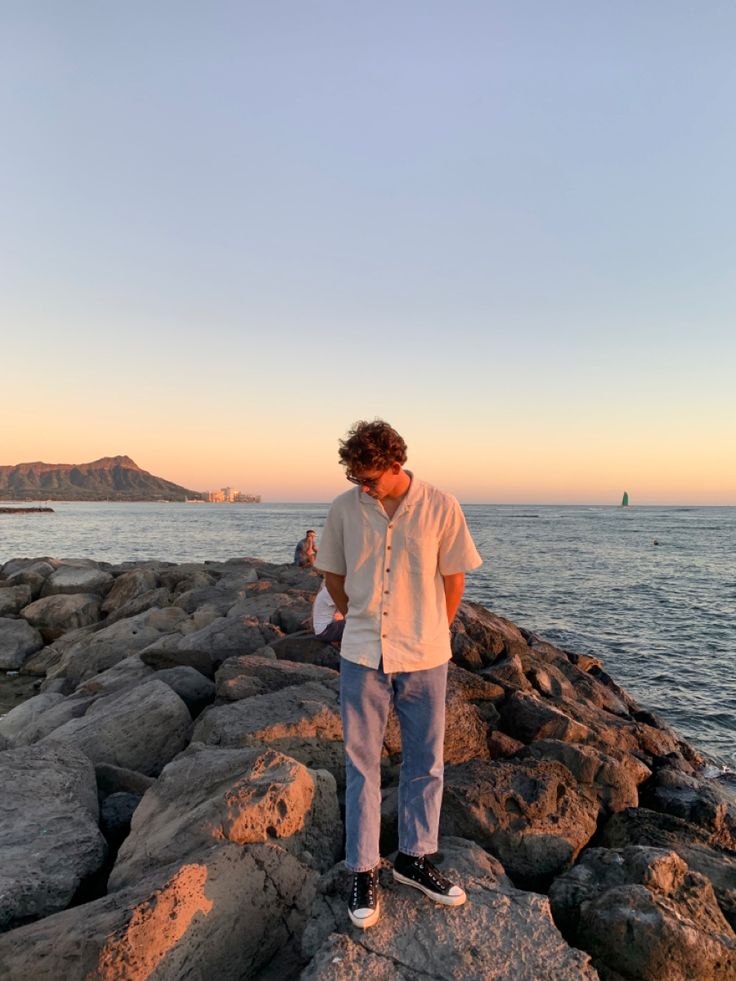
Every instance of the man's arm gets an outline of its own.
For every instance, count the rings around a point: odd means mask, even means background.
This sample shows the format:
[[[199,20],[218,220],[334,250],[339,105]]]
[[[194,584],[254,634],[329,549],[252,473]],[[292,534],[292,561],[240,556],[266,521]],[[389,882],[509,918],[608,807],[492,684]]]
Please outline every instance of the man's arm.
[[[334,602],[339,612],[345,616],[347,613],[349,600],[344,588],[346,576],[324,571],[324,575],[326,588]]]
[[[448,625],[451,625],[456,614],[463,595],[465,582],[465,573],[457,573],[443,576],[443,580],[447,609]]]

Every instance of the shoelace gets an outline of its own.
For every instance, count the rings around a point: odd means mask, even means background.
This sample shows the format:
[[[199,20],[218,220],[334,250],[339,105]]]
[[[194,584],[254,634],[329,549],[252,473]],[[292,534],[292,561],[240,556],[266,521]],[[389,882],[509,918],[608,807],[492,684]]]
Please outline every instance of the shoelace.
[[[449,880],[445,879],[443,875],[425,858],[423,857],[415,861],[416,866],[425,872],[435,886],[442,890],[447,889],[450,885]]]
[[[370,874],[362,883],[367,907],[372,908],[374,905],[374,878]],[[360,877],[357,873],[354,877],[353,892],[353,905],[358,906]]]

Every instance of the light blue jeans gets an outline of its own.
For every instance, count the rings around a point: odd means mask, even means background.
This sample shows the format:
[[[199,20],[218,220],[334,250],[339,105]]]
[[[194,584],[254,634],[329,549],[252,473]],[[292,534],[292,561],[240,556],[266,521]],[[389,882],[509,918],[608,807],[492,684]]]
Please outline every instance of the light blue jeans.
[[[445,705],[448,663],[427,670],[386,674],[381,667],[372,670],[341,658],[340,698],[346,757],[346,867],[353,872],[372,870],[379,862],[380,812],[380,765],[384,733],[391,702],[395,706],[401,729],[402,753],[399,788],[399,849],[408,855],[420,856],[436,852],[443,785],[443,749],[445,725]]]

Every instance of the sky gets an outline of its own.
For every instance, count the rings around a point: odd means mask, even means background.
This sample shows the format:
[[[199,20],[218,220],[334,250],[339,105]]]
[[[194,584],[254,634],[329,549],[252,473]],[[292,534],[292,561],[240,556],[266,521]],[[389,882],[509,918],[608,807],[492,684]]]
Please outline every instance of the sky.
[[[126,453],[145,469],[195,490],[231,485],[273,501],[326,501],[347,487],[337,460],[337,441],[357,419],[385,418],[405,436],[412,470],[468,503],[617,503],[626,488],[633,504],[736,504],[736,246],[735,7],[731,2],[536,0],[322,2],[318,0],[100,2],[0,2],[0,395],[0,465],[37,460],[71,463]]]

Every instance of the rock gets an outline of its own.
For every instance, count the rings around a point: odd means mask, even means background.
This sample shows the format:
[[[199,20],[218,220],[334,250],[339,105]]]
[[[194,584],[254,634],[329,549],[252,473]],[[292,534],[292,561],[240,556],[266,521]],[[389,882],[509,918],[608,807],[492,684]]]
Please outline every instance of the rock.
[[[0,784],[3,788],[2,803],[3,818],[0,829],[0,930],[9,929],[24,922],[64,909],[72,899],[81,881],[102,866],[106,852],[105,842],[97,826],[98,810],[94,771],[88,759],[72,747],[46,745],[7,750],[0,754]]]
[[[188,710],[182,701],[169,686],[158,680],[151,680],[132,688],[96,699],[84,715],[65,723],[46,738],[73,744],[83,751],[93,763],[104,762],[138,771],[147,775],[157,775],[165,765],[187,745],[191,731],[191,718]]]
[[[514,692],[501,709],[501,718],[504,731],[516,738],[526,743],[541,739],[553,739],[574,742],[584,742],[592,735],[590,729],[576,721],[564,712],[536,696],[522,692]]]
[[[334,779],[327,772],[310,770],[296,761],[270,749],[220,749],[194,744],[166,767],[154,785],[145,794],[134,819],[130,836],[125,841],[109,880],[109,890],[116,890],[134,883],[152,868],[193,861],[216,844],[231,842],[241,845],[274,841],[300,859],[308,852],[316,867],[324,871],[335,863],[342,841],[341,824]]]
[[[340,656],[337,650],[331,645],[317,639],[312,632],[303,631],[286,635],[277,640],[269,641],[269,644],[276,653],[277,658],[296,662],[307,663],[332,669],[339,670],[340,662]]]
[[[33,981],[96,981],[193,978],[232,981],[260,977],[280,959],[292,968],[271,976],[293,977],[303,925],[312,904],[316,874],[274,843],[245,846],[227,844],[212,848],[195,862],[158,870],[126,889],[22,927],[0,937],[0,958],[7,981],[28,981],[30,964]]]
[[[11,573],[4,573],[7,583],[11,586],[26,585],[30,587],[32,598],[35,599],[39,597],[46,579],[54,570],[54,565],[44,560],[32,560],[19,569]]]
[[[595,832],[599,804],[594,796],[578,785],[568,770],[560,763],[549,761],[478,760],[446,767],[441,826],[442,833],[470,838],[495,855],[515,882],[528,888],[543,888],[552,877],[569,867]]]
[[[65,632],[94,624],[100,620],[100,596],[89,594],[76,593],[53,595],[39,599],[25,607],[21,612],[22,617],[29,623],[40,631],[45,641],[50,642],[61,636]]]
[[[24,620],[7,618],[3,617],[0,621],[0,670],[18,670],[30,656],[43,647],[43,639],[40,633]]]
[[[165,608],[170,606],[172,599],[170,591],[162,587],[142,594],[117,607],[109,613],[106,622],[108,626],[121,620],[130,619],[154,607]]]
[[[64,699],[63,695],[56,693],[42,693],[32,697],[16,706],[6,714],[0,717],[0,749],[12,747],[21,733],[38,719],[45,711]]]
[[[78,593],[103,595],[109,589],[113,582],[113,576],[97,567],[83,567],[71,565],[62,565],[51,573],[46,579],[41,592],[42,597],[60,594],[73,594]]]
[[[136,686],[147,679],[155,677],[156,673],[135,654],[126,658],[104,671],[81,683],[74,691],[74,696],[97,696],[125,690]]]
[[[281,606],[270,616],[270,622],[288,635],[312,629],[312,602],[306,602],[296,599],[286,605]]]
[[[107,763],[99,763],[94,766],[98,792],[98,797],[104,799],[109,796],[120,793],[130,794],[140,798],[155,782],[153,778],[133,770],[115,766]]]
[[[178,666],[162,670],[154,674],[156,678],[170,686],[182,700],[189,710],[192,718],[197,718],[204,708],[213,702],[215,698],[215,684],[194,668],[186,666]]]
[[[159,583],[157,574],[152,569],[133,569],[118,576],[115,580],[103,603],[102,608],[106,614],[112,613],[129,603],[141,595],[156,590]]]
[[[36,743],[70,720],[82,717],[95,699],[91,696],[80,696],[64,697],[62,693],[42,692],[43,696],[52,696],[57,700],[35,714],[21,727],[19,726],[13,738],[13,746],[26,746]]]
[[[429,978],[481,981],[488,979],[514,979],[528,981],[553,978],[557,981],[594,981],[597,977],[586,954],[567,945],[552,922],[547,897],[515,890],[504,874],[502,867],[474,843],[451,838],[441,840],[442,871],[463,884],[468,894],[468,903],[452,910],[429,902],[414,890],[395,883],[385,863],[379,872],[383,914],[374,928],[358,932],[348,923],[347,906],[350,876],[339,866],[321,878],[313,915],[304,932],[303,951],[312,960],[301,976],[304,981],[353,981],[360,978],[418,981]]]
[[[120,846],[130,833],[132,817],[141,800],[139,796],[126,792],[117,792],[105,798],[100,807],[100,828],[110,848],[117,852]]]
[[[531,692],[532,686],[524,672],[524,667],[518,654],[512,654],[497,661],[490,666],[483,669],[480,675],[490,683],[494,683],[506,692],[524,691]]]
[[[523,750],[518,757],[554,760],[560,762],[568,769],[579,783],[589,785],[607,811],[614,812],[638,805],[638,786],[651,776],[651,770],[635,757],[620,753],[615,756],[606,754],[596,747],[567,743],[556,740],[539,740]]]
[[[253,617],[262,622],[267,622],[274,613],[282,606],[287,607],[293,602],[291,596],[286,593],[269,592],[251,595],[247,593],[228,610],[228,616],[245,617]]]
[[[674,851],[632,845],[621,850],[593,848],[586,851],[577,866],[555,881],[550,888],[550,898],[555,920],[571,941],[593,955],[594,963],[600,969],[615,972],[613,976],[658,981],[666,977],[670,981],[710,981],[736,977],[736,936],[719,909],[709,880],[690,869]]]
[[[229,611],[236,610],[232,615],[239,616],[236,605],[248,598],[249,594],[246,581],[235,583],[225,580],[214,585],[210,584],[201,586],[178,594],[173,602],[188,614],[192,614],[196,611],[208,610],[216,613],[218,617],[225,617]]]
[[[43,568],[46,576],[54,570],[54,560],[49,557],[37,557],[35,558],[16,558],[9,560],[1,566],[0,573],[4,579],[9,579],[17,573],[29,569],[33,570],[37,565]]]
[[[646,798],[642,803],[647,803],[654,809],[683,819],[707,830],[711,837],[711,841],[736,851],[736,803],[714,782],[693,777],[674,769],[664,768],[657,771],[652,784],[648,786]]]
[[[142,650],[139,655],[141,660],[155,671],[159,671],[183,666],[192,668],[209,680],[214,679],[217,661],[213,660],[212,656],[208,651],[190,650],[181,650],[177,645],[179,638],[175,638],[171,646],[158,642]]]
[[[676,817],[642,808],[631,809],[613,815],[603,827],[598,841],[603,847],[620,849],[630,845],[646,845],[675,851],[691,869],[707,877],[713,886],[718,904],[732,928],[736,930],[736,853],[713,844],[707,831]]]
[[[339,673],[329,668],[304,663],[285,660],[276,660],[275,655],[271,658],[253,654],[228,659],[222,663],[216,674],[217,696],[229,701],[233,701],[312,681],[317,682],[337,681]]]
[[[461,666],[470,670],[477,670],[484,666],[492,663],[504,654],[511,655],[527,650],[527,644],[521,632],[513,623],[492,613],[479,604],[471,602],[462,602],[452,626],[452,659]]]
[[[282,633],[270,624],[262,624],[253,617],[220,617],[207,626],[183,638],[177,647],[181,650],[203,651],[210,654],[213,663],[216,667],[229,657],[251,653],[265,645],[272,644]]]
[[[129,619],[121,620],[82,639],[65,650],[58,664],[49,671],[45,685],[53,679],[61,677],[67,679],[71,690],[83,681],[101,673],[131,654],[139,652],[161,638],[161,632],[154,626],[149,623],[153,611],[148,611]]]
[[[488,733],[487,743],[490,759],[497,759],[508,758],[515,756],[524,748],[525,744],[500,731],[492,731]]]
[[[196,722],[192,741],[226,747],[269,746],[315,769],[327,769],[334,775],[339,785],[344,787],[344,750],[341,721],[336,691],[322,684],[311,682],[224,705],[208,707]]]
[[[12,587],[4,587],[0,588],[0,618],[16,615],[22,608],[30,603],[32,599],[31,588],[27,585],[23,584]]]
[[[479,716],[486,722],[492,725],[496,725],[500,717],[495,704],[502,702],[505,696],[504,688],[475,673],[465,670],[451,661],[448,666],[448,691],[456,692],[477,708]]]

